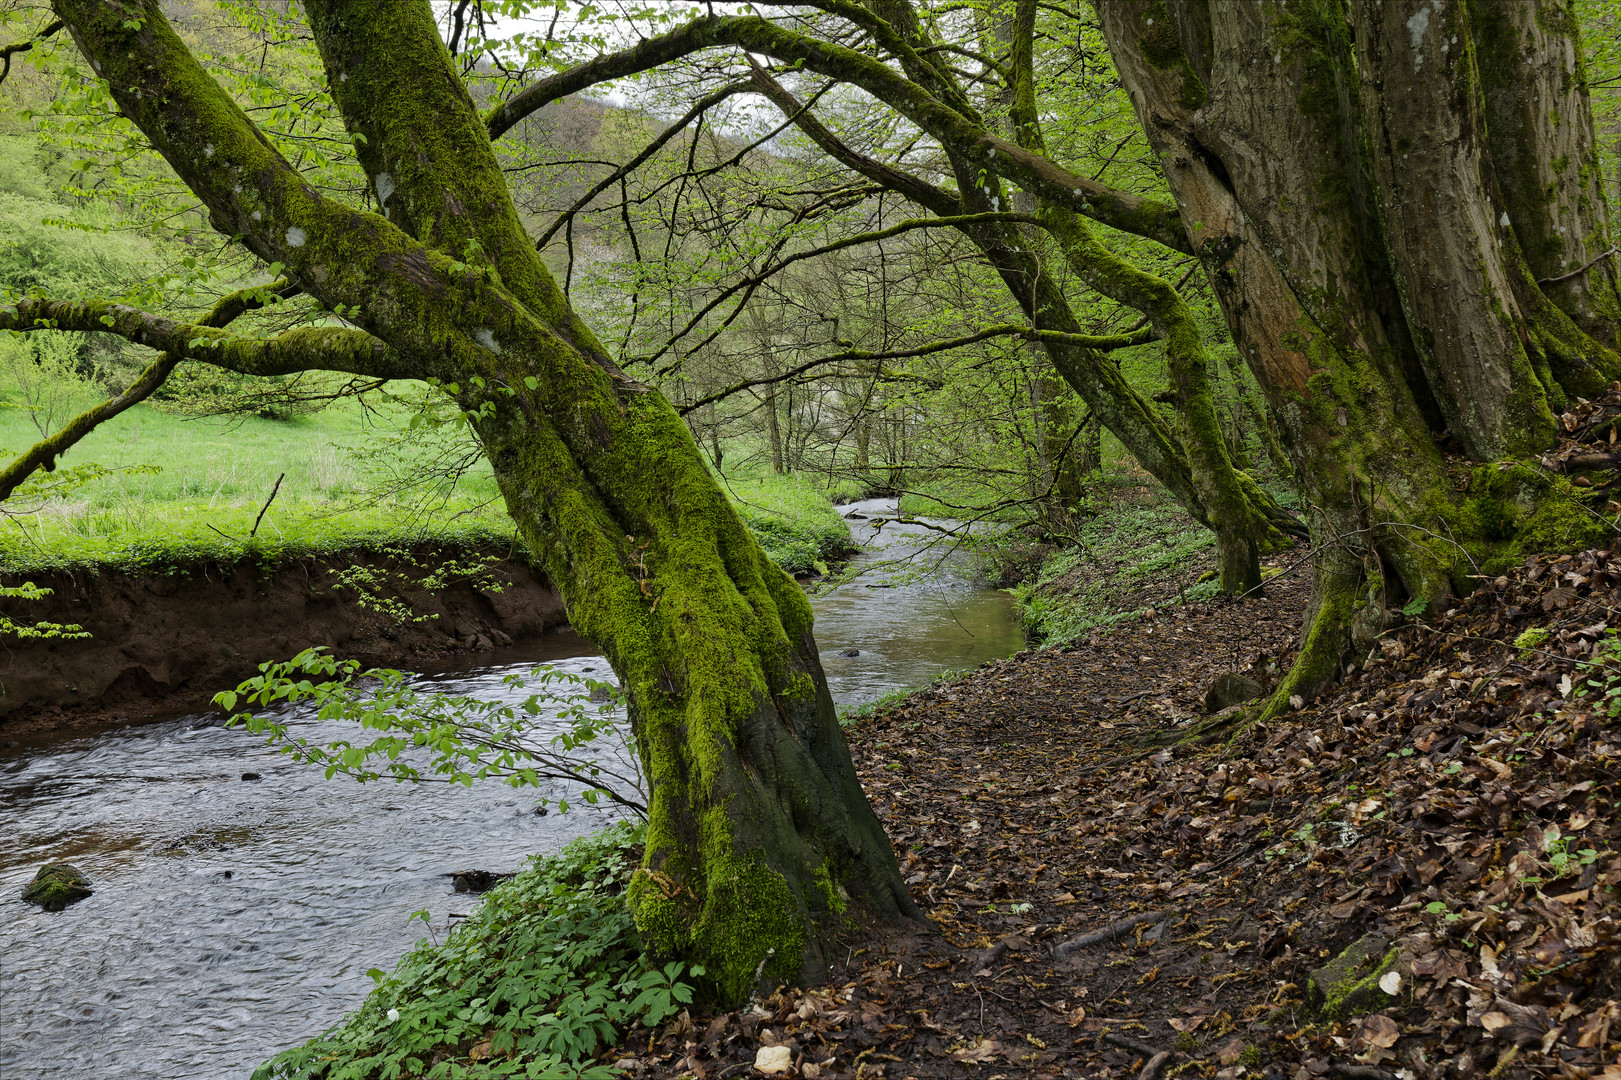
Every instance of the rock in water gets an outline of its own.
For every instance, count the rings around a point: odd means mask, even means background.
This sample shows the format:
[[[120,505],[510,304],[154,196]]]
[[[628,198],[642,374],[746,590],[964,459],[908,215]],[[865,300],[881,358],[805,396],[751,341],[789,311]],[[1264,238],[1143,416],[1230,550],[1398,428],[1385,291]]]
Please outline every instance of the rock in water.
[[[451,872],[444,875],[453,878],[453,886],[456,892],[466,892],[481,893],[513,875],[509,873],[492,872],[483,870],[467,870],[456,872]]]
[[[23,888],[21,895],[24,900],[37,905],[48,911],[59,911],[70,905],[91,895],[90,880],[79,870],[70,864],[54,863],[42,867],[31,882]]]
[[[1205,693],[1204,702],[1208,712],[1216,713],[1230,707],[1256,698],[1265,693],[1265,686],[1253,679],[1237,673],[1228,672],[1219,675]]]
[[[860,655],[860,650],[855,648],[846,648],[839,651],[840,657],[852,658]]]

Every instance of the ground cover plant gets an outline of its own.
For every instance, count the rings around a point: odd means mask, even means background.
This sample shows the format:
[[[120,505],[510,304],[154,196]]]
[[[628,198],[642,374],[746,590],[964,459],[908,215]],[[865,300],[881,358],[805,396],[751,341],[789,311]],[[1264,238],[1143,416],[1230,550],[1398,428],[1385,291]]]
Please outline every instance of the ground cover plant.
[[[649,964],[623,898],[643,841],[640,828],[623,823],[574,841],[555,854],[535,857],[528,866],[487,892],[467,917],[447,929],[443,941],[426,938],[389,972],[372,971],[377,985],[360,1008],[325,1033],[264,1063],[253,1073],[254,1079],[367,1080],[402,1077],[462,1078],[511,1076],[610,1080],[616,1070],[594,1061],[614,1047],[634,1024],[656,1026],[692,1002],[694,984],[704,973],[679,963]]]

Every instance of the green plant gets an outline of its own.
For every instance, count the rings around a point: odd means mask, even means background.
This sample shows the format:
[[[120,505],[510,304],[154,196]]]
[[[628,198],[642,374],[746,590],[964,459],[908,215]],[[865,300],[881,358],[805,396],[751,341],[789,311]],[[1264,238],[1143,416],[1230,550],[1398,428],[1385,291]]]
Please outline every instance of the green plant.
[[[486,894],[482,904],[441,943],[421,942],[389,973],[370,971],[377,984],[360,1008],[323,1034],[266,1062],[255,1071],[253,1080],[378,1080],[397,1077],[472,1078],[519,1076],[610,1080],[613,1070],[590,1062],[633,1024],[658,1025],[693,1000],[693,980],[703,977],[703,968],[674,962],[658,966],[646,959],[622,895],[642,839],[641,827],[623,823],[572,842],[557,854],[535,857],[524,870]]]
[[[1551,635],[1547,627],[1533,627],[1522,632],[1514,639],[1513,646],[1519,650],[1520,659],[1529,659],[1537,648],[1547,641]]]
[[[586,803],[606,799],[645,817],[645,796],[634,750],[627,746],[620,756],[629,765],[610,765],[581,752],[595,741],[623,734],[612,715],[618,704],[617,687],[543,666],[527,675],[504,675],[503,683],[518,690],[537,683],[540,689],[518,705],[416,690],[402,671],[375,668],[363,670],[356,660],[337,660],[323,646],[303,651],[288,662],[261,664],[260,674],[215,697],[215,703],[230,712],[242,703],[264,707],[308,701],[316,706],[319,719],[353,722],[376,737],[358,745],[342,738],[319,746],[273,717],[248,713],[234,714],[228,723],[261,735],[295,759],[324,768],[328,779],[341,773],[363,783],[389,776],[397,782],[439,781],[471,785],[476,778],[501,777],[514,786],[537,785],[548,779],[583,783]],[[547,703],[567,725],[545,748],[528,741],[528,733]]]
[[[1596,676],[1585,680],[1584,684],[1576,689],[1575,694],[1578,698],[1595,697],[1597,709],[1612,719],[1621,716],[1621,638],[1614,629],[1601,641],[1591,659],[1578,663],[1578,668]]]

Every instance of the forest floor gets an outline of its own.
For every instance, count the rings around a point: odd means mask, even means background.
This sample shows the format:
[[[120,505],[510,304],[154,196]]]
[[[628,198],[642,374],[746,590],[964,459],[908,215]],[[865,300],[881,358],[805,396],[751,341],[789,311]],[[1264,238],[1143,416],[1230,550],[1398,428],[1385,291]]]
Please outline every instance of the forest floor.
[[[1213,676],[1235,670],[1265,679],[1291,656],[1306,595],[1296,575],[1269,581],[1263,596],[1166,607],[1063,650],[1034,650],[927,689],[861,722],[850,738],[859,772],[933,930],[853,932],[824,986],[771,994],[737,1011],[696,1013],[624,1044],[607,1058],[635,1077],[746,1077],[764,1046],[787,1045],[793,1074],[811,1077],[1348,1078],[1541,1077],[1621,1079],[1621,856],[1614,850],[1621,783],[1621,729],[1607,705],[1621,686],[1620,650],[1608,624],[1621,608],[1621,556],[1592,552],[1528,562],[1441,617],[1385,635],[1382,654],[1318,701],[1275,720],[1191,741]]]

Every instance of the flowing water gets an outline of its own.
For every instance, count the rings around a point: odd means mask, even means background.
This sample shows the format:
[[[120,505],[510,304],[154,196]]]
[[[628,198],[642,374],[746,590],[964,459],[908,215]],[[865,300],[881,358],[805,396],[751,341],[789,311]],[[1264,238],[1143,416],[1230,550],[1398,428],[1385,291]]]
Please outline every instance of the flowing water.
[[[537,800],[574,792],[510,788],[490,780],[470,788],[322,779],[321,774],[206,716],[134,725],[90,736],[34,738],[0,751],[0,1076],[171,1079],[245,1077],[259,1061],[322,1030],[355,1006],[372,985],[367,970],[388,967],[424,933],[411,914],[426,909],[437,933],[476,899],[453,891],[449,874],[466,869],[515,870],[529,853],[552,850],[611,819],[611,811],[576,805],[566,814],[535,815]],[[929,549],[927,528],[852,520],[857,539],[876,547],[858,558],[860,576],[815,599],[817,634],[835,701],[857,703],[1016,651],[1023,644],[1010,596],[972,585],[953,560]],[[546,661],[567,672],[609,678],[606,665],[583,640],[565,632],[513,649],[485,653],[419,676],[422,686],[483,698],[523,699],[502,677]],[[16,897],[40,864],[70,860],[92,879],[95,895],[59,913],[45,913]],[[310,738],[336,738],[343,729],[295,709],[283,718]],[[867,501],[844,509],[865,518],[893,511],[893,502]]]

